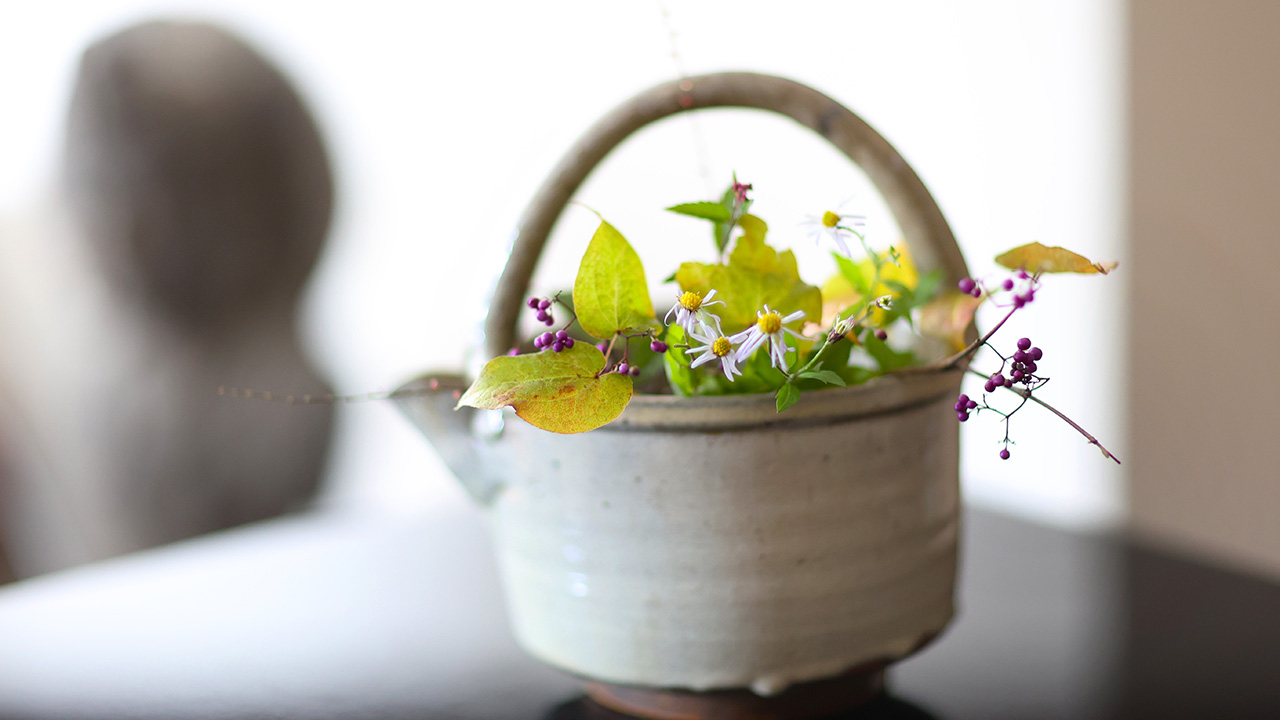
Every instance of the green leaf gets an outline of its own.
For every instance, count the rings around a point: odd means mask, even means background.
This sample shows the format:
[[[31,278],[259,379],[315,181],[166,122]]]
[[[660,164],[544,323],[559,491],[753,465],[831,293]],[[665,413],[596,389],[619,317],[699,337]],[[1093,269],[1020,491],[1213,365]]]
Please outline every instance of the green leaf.
[[[821,318],[822,296],[818,288],[806,284],[800,279],[794,255],[790,250],[780,253],[765,243],[766,224],[755,216],[745,215],[740,221],[744,231],[730,256],[728,265],[687,262],[681,265],[676,274],[677,281],[683,290],[705,294],[712,289],[717,290],[716,300],[723,299],[727,305],[711,308],[721,319],[724,333],[731,334],[747,328],[756,321],[756,314],[765,304],[784,315],[803,309],[807,320],[817,321]]]
[[[873,334],[868,334],[865,343],[868,352],[875,361],[881,372],[890,372],[908,367],[916,363],[916,359],[913,353],[909,351],[898,352],[889,347],[885,342],[880,340]]]
[[[833,371],[825,370],[810,370],[800,374],[799,377],[809,379],[818,380],[827,384],[843,387],[847,385],[842,377]]]
[[[832,255],[836,261],[839,272],[861,296],[865,296],[869,294],[871,278],[865,274],[859,264],[841,254],[833,252]]]
[[[514,356],[500,356],[488,362],[475,382],[458,401],[458,405],[487,409],[514,408],[518,416],[536,427],[556,433],[568,434],[584,432],[604,425],[616,418],[628,404],[632,394],[631,377],[613,373],[597,376],[605,362],[603,354],[588,343],[580,342],[560,353],[550,351]]]
[[[852,365],[842,369],[840,373],[848,385],[858,385],[883,374],[879,372],[868,368]]]
[[[944,278],[944,274],[941,269],[937,269],[921,276],[920,277],[913,293],[914,299],[913,307],[917,307],[932,300],[941,288]]]
[[[720,203],[708,201],[703,202],[685,203],[666,208],[666,210],[682,215],[709,220],[720,223],[728,222],[731,218],[731,210]]]
[[[830,370],[838,372],[848,365],[854,342],[847,339],[840,339],[829,347],[819,363],[818,369]]]
[[[697,380],[693,369],[689,366],[690,360],[683,349],[676,346],[685,343],[685,335],[683,330],[680,326],[673,324],[668,329],[666,341],[670,347],[663,357],[664,366],[669,383],[676,394],[682,396],[691,396],[695,394]]]
[[[650,327],[656,322],[642,263],[633,248],[619,232],[606,222],[602,221],[583,256],[574,285],[573,298],[579,324],[588,333],[596,338],[608,339],[618,332],[636,331]]]
[[[980,298],[975,298],[958,290],[949,290],[924,305],[921,310],[919,328],[922,335],[947,341],[952,350],[958,351],[966,346],[964,332],[972,320],[977,309],[984,301]]]
[[[793,385],[789,383],[784,385],[777,391],[776,398],[776,411],[780,413],[795,404],[799,400],[801,391]]]
[[[729,241],[734,225],[729,223],[732,218],[733,211],[736,205],[736,196],[732,184],[724,191],[720,203],[728,214],[724,221],[716,221],[713,225],[713,240],[718,253],[722,254]],[[738,211],[739,216],[745,215],[753,201],[748,200],[741,205]]]
[[[1010,250],[996,257],[996,263],[1010,269],[1023,269],[1030,274],[1052,273],[1107,274],[1117,266],[1115,262],[1103,263],[1093,262],[1078,254],[1057,246],[1049,247],[1038,242],[1034,242]]]

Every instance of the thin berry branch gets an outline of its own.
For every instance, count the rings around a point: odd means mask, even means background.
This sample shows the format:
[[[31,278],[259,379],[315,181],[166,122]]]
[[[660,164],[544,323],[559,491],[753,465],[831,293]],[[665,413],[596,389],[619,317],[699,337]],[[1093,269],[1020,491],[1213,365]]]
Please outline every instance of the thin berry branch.
[[[1122,464],[1120,459],[1103,446],[1097,438],[1059,410],[1035,396],[1030,389],[1013,387],[1012,385],[1004,385],[1006,389],[1024,398],[1023,405],[1028,400],[1034,402],[1054,414],[1086,438],[1089,444],[1098,447],[1105,457],[1114,461],[1118,464]],[[968,368],[968,372],[984,378],[988,376]]]

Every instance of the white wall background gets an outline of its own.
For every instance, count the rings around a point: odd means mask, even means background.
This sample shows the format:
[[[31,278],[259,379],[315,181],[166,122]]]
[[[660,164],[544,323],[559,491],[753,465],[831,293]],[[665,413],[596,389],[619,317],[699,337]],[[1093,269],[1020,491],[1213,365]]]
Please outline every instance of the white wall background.
[[[740,2],[391,3],[373,0],[356,5],[252,0],[49,2],[6,7],[0,57],[0,216],[20,216],[50,197],[63,116],[78,54],[88,42],[130,22],[157,16],[211,18],[236,29],[284,67],[311,103],[331,143],[340,197],[331,243],[301,317],[315,358],[344,393],[388,389],[423,369],[461,367],[521,205],[562,151],[599,115],[634,92],[677,75],[677,63],[690,73],[739,68],[790,76],[831,94],[867,119],[895,144],[936,195],[977,275],[992,272],[996,252],[1032,240],[1065,245],[1098,259],[1125,259],[1121,240],[1122,6],[1103,0],[1025,2],[820,2],[791,4]],[[775,241],[795,244],[809,276],[828,274],[830,261],[804,241],[796,222],[853,194],[857,208],[871,212],[873,238],[888,244],[897,232],[863,179],[814,138],[779,119],[729,111],[658,125],[612,156],[579,196],[630,236],[656,281],[683,256],[705,251],[704,229],[661,213],[665,205],[709,196],[734,171],[757,186],[757,212],[770,221]],[[1122,473],[1055,419],[1029,409],[1016,418],[1014,460],[996,458],[1001,430],[989,420],[965,425],[963,473],[969,500],[1069,525],[1109,524],[1123,515]],[[1053,279],[1005,341],[1027,334],[1048,352],[1041,368],[1055,378],[1043,393],[1124,456],[1123,276]],[[419,506],[456,493],[438,477],[439,463],[391,407],[371,404],[344,409],[334,466],[334,499],[389,508]],[[544,287],[566,284],[593,225],[585,210],[570,209],[541,278]]]

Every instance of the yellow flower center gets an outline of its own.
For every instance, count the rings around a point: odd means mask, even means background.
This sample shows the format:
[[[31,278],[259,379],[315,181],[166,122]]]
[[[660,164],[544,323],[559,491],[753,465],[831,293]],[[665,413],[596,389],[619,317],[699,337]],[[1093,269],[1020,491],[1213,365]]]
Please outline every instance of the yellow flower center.
[[[712,352],[718,357],[723,357],[729,354],[732,349],[730,341],[724,337],[720,337],[715,340],[711,348]]]
[[[840,216],[831,211],[825,211],[822,217],[822,224],[828,228],[834,228],[840,223]]]
[[[772,334],[776,333],[781,329],[782,323],[781,317],[777,312],[772,312],[760,316],[758,320],[758,326],[761,331],[766,334]]]
[[[703,298],[697,293],[689,291],[682,294],[678,300],[679,304],[685,309],[692,312],[698,310],[701,306]]]

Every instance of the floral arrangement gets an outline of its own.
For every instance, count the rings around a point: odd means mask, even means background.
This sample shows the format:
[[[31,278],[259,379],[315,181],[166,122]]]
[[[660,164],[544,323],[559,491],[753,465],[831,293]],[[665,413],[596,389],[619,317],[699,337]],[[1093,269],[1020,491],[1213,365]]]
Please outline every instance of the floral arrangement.
[[[1030,401],[1043,406],[1073,426],[1109,458],[1119,462],[1096,438],[1034,394],[1048,381],[1039,367],[1045,352],[1022,337],[1012,352],[1002,354],[991,341],[1008,318],[1035,300],[1045,274],[1065,272],[1106,275],[1115,264],[1094,263],[1070,251],[1033,242],[995,258],[1011,274],[995,282],[965,277],[956,288],[943,288],[941,271],[919,275],[907,254],[892,246],[877,252],[867,240],[863,216],[827,211],[804,221],[812,237],[831,243],[838,273],[819,288],[801,279],[793,251],[775,249],[767,241],[768,224],[750,212],[752,187],[735,179],[720,200],[675,205],[667,210],[710,223],[717,263],[683,262],[667,280],[680,286],[670,310],[658,318],[650,297],[643,263],[623,235],[603,219],[585,250],[569,299],[564,293],[528,299],[528,308],[547,329],[533,338],[531,353],[518,348],[489,362],[457,404],[484,409],[512,407],[521,418],[543,430],[574,434],[599,427],[618,417],[636,391],[693,396],[772,392],[780,414],[796,403],[805,392],[859,384],[879,375],[963,369],[984,379],[983,393],[976,398],[961,393],[954,406],[958,422],[983,411],[1002,419],[1005,432],[999,456],[1009,459],[1009,419]],[[979,305],[990,302],[1008,309],[1002,320],[982,337],[967,343],[965,333]],[[984,346],[993,350],[1002,363],[994,373],[979,373],[967,366],[974,353]],[[949,356],[927,362],[916,349],[926,337]],[[991,396],[1002,388],[1020,399],[1011,410],[998,409]]]

